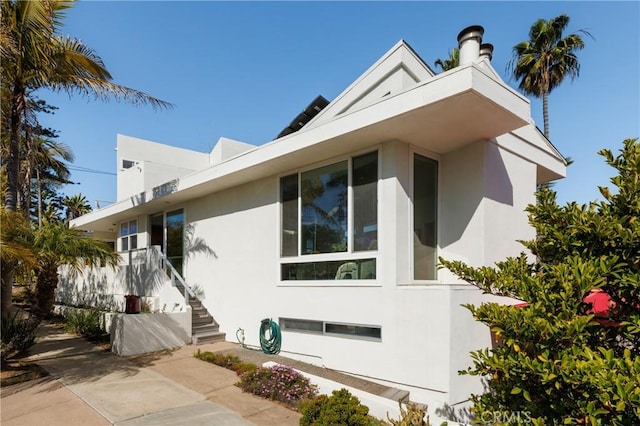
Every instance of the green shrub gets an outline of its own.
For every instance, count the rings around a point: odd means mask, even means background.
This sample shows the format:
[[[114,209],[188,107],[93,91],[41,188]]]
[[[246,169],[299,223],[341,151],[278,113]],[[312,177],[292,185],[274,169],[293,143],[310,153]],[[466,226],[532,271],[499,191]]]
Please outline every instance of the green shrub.
[[[240,381],[236,385],[246,392],[269,399],[281,402],[295,409],[299,407],[301,401],[305,399],[314,397],[317,393],[317,387],[311,384],[308,379],[288,366],[277,365],[273,367],[261,367],[252,372],[248,372],[242,375]]]
[[[327,404],[329,397],[324,394],[320,394],[314,398],[308,399],[303,400],[300,405],[300,409],[302,416],[300,420],[300,426],[309,426],[317,424],[318,419],[321,417],[321,411]]]
[[[40,321],[37,317],[33,316],[26,319],[17,319],[18,311],[12,316],[6,316],[1,319],[0,352],[0,359],[3,364],[8,359],[24,351],[33,345],[35,341]]]
[[[258,368],[257,364],[251,363],[247,363],[243,362],[234,367],[234,371],[238,374],[236,375],[241,376],[244,374],[251,373],[255,372]]]
[[[512,297],[527,302],[525,308],[486,302],[478,306],[466,305],[476,320],[486,324],[503,342],[492,349],[483,349],[472,352],[473,366],[463,372],[483,378],[486,393],[472,396],[474,416],[479,419],[524,419],[535,425],[549,424],[640,425],[640,280],[640,140],[626,139],[618,156],[606,149],[599,152],[618,173],[610,179],[615,188],[599,187],[603,201],[580,205],[574,202],[559,206],[554,191],[545,188],[537,193],[537,204],[528,206],[529,220],[536,232],[536,239],[522,243],[531,253],[496,263],[496,267],[471,267],[461,262],[441,260],[442,265],[486,293]],[[593,303],[586,301],[593,291],[603,291],[614,304],[606,312],[594,313]]]
[[[65,321],[64,330],[68,333],[79,334],[91,340],[95,340],[99,339],[106,334],[102,328],[100,323],[101,315],[101,311],[97,309],[92,309],[88,310],[70,310],[65,313]]]
[[[226,368],[235,372],[240,376],[245,373],[254,371],[258,368],[255,364],[243,362],[239,357],[231,354],[215,353],[207,351],[205,352],[198,351],[194,353],[194,357],[207,362]]]
[[[373,426],[384,425],[384,422],[369,415],[369,408],[361,403],[358,398],[352,395],[348,390],[343,388],[339,390],[333,391],[331,396],[321,395],[313,399],[304,401],[301,405],[301,409],[302,417],[300,421],[300,426],[333,426],[338,425],[361,426]]]

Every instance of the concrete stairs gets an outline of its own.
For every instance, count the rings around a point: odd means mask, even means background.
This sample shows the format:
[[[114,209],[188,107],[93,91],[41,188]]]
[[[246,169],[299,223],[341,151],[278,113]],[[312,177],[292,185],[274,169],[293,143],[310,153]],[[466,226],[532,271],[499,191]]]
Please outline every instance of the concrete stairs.
[[[192,309],[192,344],[196,345],[221,341],[225,341],[226,334],[219,331],[219,325],[197,298],[189,297],[189,303]]]

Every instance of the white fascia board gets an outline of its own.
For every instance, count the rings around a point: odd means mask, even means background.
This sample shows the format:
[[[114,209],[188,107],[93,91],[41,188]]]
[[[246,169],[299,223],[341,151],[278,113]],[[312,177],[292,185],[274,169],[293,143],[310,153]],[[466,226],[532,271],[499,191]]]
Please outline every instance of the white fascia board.
[[[153,189],[72,220],[71,225],[90,230],[92,223],[114,216],[119,217],[129,209],[136,208],[142,212],[163,206],[161,201],[173,203],[195,198],[217,191],[264,177],[276,175],[320,160],[319,155],[329,157],[347,153],[365,146],[372,146],[391,139],[405,126],[408,114],[416,114],[411,119],[412,124],[419,127],[421,115],[429,116],[431,106],[447,99],[455,99],[462,95],[469,95],[471,101],[477,97],[488,100],[514,117],[514,128],[523,126],[529,118],[529,101],[472,65],[459,68],[456,72],[443,77],[438,76],[413,88],[394,96],[386,97],[368,107],[349,113],[345,113],[326,123],[310,129],[304,128],[297,132],[263,145],[216,165],[197,171],[168,183],[171,189],[167,195],[155,196]]]
[[[71,220],[69,224],[70,228],[76,228],[84,230],[94,230],[90,225],[95,222],[104,220],[111,217],[117,217],[122,213],[126,212],[140,204],[135,202],[135,197],[130,197],[114,203],[101,209],[90,212],[75,219]],[[115,226],[111,232],[117,232],[117,225],[118,219],[114,219]],[[105,231],[105,227],[102,227],[98,230]]]
[[[534,125],[531,124],[510,132],[513,137],[501,136],[496,138],[496,142],[502,147],[538,165],[539,169],[538,183],[545,183],[554,180],[566,177],[566,171],[567,165],[566,161],[560,152],[547,141]]]
[[[477,66],[486,71],[486,72],[491,74],[493,78],[503,83],[504,83],[504,81],[496,71],[493,67],[490,60],[486,58],[483,58],[476,62]]]

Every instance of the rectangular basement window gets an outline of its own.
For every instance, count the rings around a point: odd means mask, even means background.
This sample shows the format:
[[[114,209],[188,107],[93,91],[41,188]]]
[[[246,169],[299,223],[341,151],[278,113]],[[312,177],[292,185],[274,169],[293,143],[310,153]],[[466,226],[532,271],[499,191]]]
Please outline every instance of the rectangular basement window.
[[[381,327],[377,326],[369,326],[349,324],[325,323],[325,333],[328,334],[338,335],[341,337],[351,337],[364,338],[376,340],[381,340]]]
[[[366,340],[381,341],[381,327],[368,325],[356,324],[337,323],[322,321],[301,319],[285,318],[280,318],[279,323],[282,330],[285,331],[307,333],[329,335],[339,337],[361,339]]]
[[[286,318],[280,318],[280,326],[282,330],[291,331],[301,332],[323,334],[323,323],[320,321]]]

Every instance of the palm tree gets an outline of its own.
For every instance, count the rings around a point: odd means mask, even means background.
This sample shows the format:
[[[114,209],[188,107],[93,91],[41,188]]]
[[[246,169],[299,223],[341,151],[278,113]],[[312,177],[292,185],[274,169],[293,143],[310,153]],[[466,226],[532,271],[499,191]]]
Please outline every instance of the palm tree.
[[[14,279],[14,274],[18,271],[31,271],[37,264],[37,260],[35,254],[31,248],[31,231],[29,222],[21,214],[1,208],[0,213],[0,220],[2,224],[2,231],[0,234],[0,262],[2,263],[1,274],[1,304],[0,309],[3,317],[9,315],[12,307],[12,287]]]
[[[434,65],[441,68],[443,72],[454,68],[459,65],[459,48],[453,48],[449,53],[449,58],[444,60],[440,59],[440,58],[435,61]]]
[[[73,161],[74,157],[69,147],[65,144],[49,139],[39,138],[35,142],[33,165],[34,171],[31,177],[35,178],[35,184],[38,225],[42,226],[43,208],[43,190],[45,186],[52,187],[57,187],[63,184],[72,183],[69,179],[70,173],[66,163]]]
[[[134,89],[129,88],[113,83],[112,78],[101,58],[90,48],[77,39],[57,35],[62,25],[65,10],[73,6],[74,0],[44,0],[38,1],[16,0],[1,0],[1,19],[0,50],[2,54],[2,91],[7,94],[9,114],[9,151],[6,159],[7,187],[5,198],[5,208],[16,211],[19,185],[20,143],[20,133],[29,101],[28,96],[35,90],[46,87],[56,91],[64,91],[70,94],[78,93],[104,100],[114,98],[138,105],[147,104],[155,108],[170,108],[171,104]]]
[[[566,14],[562,14],[557,17],[549,20],[539,19],[530,27],[529,40],[517,44],[513,49],[513,57],[508,66],[516,79],[520,81],[519,88],[526,94],[541,98],[543,102],[544,132],[545,136],[549,138],[548,94],[555,88],[568,76],[573,80],[579,76],[580,66],[576,52],[584,48],[584,42],[580,34],[591,36],[587,30],[581,30],[563,37],[563,33],[569,22],[569,18]]]
[[[34,231],[33,246],[38,262],[36,277],[36,288],[35,295],[40,313],[47,316],[53,307],[55,291],[58,283],[58,268],[62,265],[68,265],[72,272],[80,272],[86,267],[94,267],[103,264],[114,267],[118,264],[119,256],[104,242],[90,238],[81,231],[74,228],[69,228],[67,224],[62,223],[52,224],[45,221],[42,227]]]
[[[72,196],[68,196],[64,198],[63,203],[66,208],[66,214],[67,222],[91,211],[91,207],[87,199],[83,194],[77,194]]]

